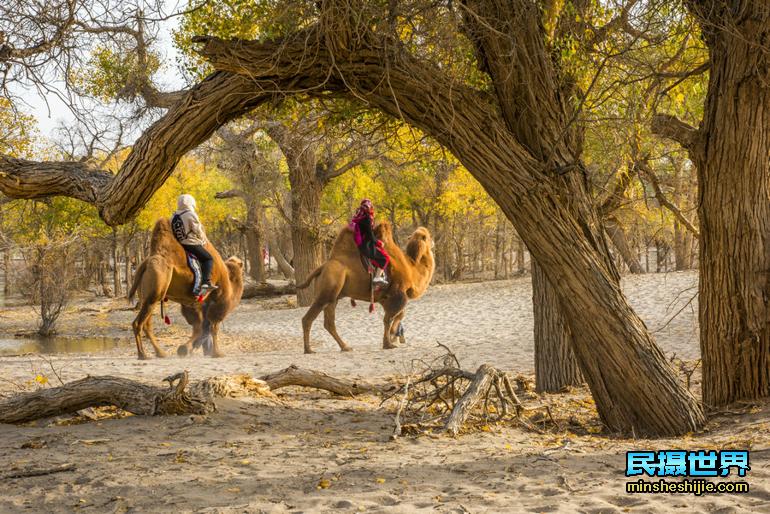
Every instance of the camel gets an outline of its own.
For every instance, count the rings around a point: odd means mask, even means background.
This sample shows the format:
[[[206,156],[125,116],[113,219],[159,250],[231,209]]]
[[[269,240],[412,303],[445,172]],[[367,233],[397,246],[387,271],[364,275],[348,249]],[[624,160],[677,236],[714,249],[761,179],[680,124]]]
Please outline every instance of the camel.
[[[178,347],[177,352],[180,357],[191,353],[193,348],[203,345],[205,353],[215,357],[224,356],[218,346],[217,338],[219,325],[227,315],[239,305],[243,289],[243,263],[239,258],[231,257],[225,262],[211,243],[207,243],[206,248],[214,258],[211,280],[218,288],[209,293],[201,304],[192,292],[194,277],[187,264],[184,250],[172,234],[168,218],[160,218],[153,229],[149,256],[139,265],[128,298],[132,300],[136,292],[140,290],[140,305],[139,312],[132,324],[136,342],[139,360],[148,359],[142,343],[142,331],[146,335],[153,347],[157,357],[165,357],[166,353],[159,347],[152,331],[152,313],[156,304],[162,300],[168,299],[180,304],[183,317],[193,328],[193,334],[187,342]]]
[[[315,281],[315,299],[302,319],[304,346],[304,353],[314,353],[310,345],[310,330],[315,319],[323,311],[325,328],[340,346],[341,351],[351,351],[351,347],[342,340],[336,330],[335,313],[338,299],[350,296],[353,306],[355,300],[367,301],[371,299],[370,278],[362,263],[359,251],[354,242],[353,233],[349,227],[345,227],[340,232],[332,248],[330,258],[310,274],[305,282],[297,285],[298,289],[305,288]],[[394,338],[400,327],[408,300],[419,298],[426,290],[432,278],[435,266],[431,235],[425,227],[418,227],[408,239],[405,253],[393,241],[392,228],[386,220],[375,226],[375,235],[382,240],[392,260],[388,268],[389,285],[385,289],[375,292],[373,300],[383,306],[385,312],[384,323],[383,349],[397,348]]]

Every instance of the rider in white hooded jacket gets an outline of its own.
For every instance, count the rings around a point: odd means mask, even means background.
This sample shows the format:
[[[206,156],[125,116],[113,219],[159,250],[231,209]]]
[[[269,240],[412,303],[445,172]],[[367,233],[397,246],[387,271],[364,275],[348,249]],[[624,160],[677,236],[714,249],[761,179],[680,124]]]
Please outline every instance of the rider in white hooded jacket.
[[[207,241],[206,235],[197,213],[195,212],[196,204],[194,197],[188,194],[183,194],[178,197],[177,204],[177,209],[172,218],[171,226],[173,234],[187,252],[195,256],[200,263],[202,276],[200,293],[203,294],[218,287],[210,283],[213,260],[211,255],[205,248]]]

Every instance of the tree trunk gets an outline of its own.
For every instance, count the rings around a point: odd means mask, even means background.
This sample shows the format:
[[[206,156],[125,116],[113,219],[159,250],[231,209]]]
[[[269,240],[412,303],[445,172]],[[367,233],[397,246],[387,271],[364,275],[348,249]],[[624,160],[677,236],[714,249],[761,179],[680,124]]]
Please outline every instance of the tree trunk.
[[[684,229],[680,222],[674,220],[674,246],[675,268],[677,271],[681,271],[690,269],[692,265],[692,258],[691,251],[692,241],[690,232]]]
[[[690,134],[689,149],[698,170],[699,183],[700,253],[700,285],[699,312],[703,366],[703,402],[710,406],[720,406],[744,399],[756,399],[770,394],[770,203],[770,87],[767,80],[767,70],[770,63],[765,44],[770,23],[770,12],[765,1],[745,1],[732,2],[734,9],[727,9],[717,2],[711,9],[693,1],[689,2],[691,9],[701,18],[703,31],[710,53],[710,78],[703,120],[700,129]]]
[[[538,392],[558,392],[568,386],[575,386],[582,385],[583,381],[576,358],[572,349],[572,339],[570,330],[562,314],[562,309],[555,292],[535,260],[531,261],[534,321],[534,336],[536,388]]]
[[[10,271],[11,263],[10,252],[7,248],[3,253],[4,271],[3,269],[4,277],[4,296],[7,298],[11,293],[10,279],[11,269]]]
[[[525,246],[523,240],[517,235],[516,257],[517,267],[517,274],[522,275],[526,273],[525,265]]]
[[[264,235],[262,227],[262,208],[259,202],[250,198],[247,202],[247,216],[245,230],[248,261],[249,261],[249,276],[258,283],[265,282],[266,276],[263,256],[262,252],[264,247]]]
[[[117,230],[114,227],[112,230],[111,247],[111,256],[113,264],[112,268],[113,274],[113,294],[116,298],[122,295],[122,286],[120,278],[120,273]]]
[[[295,278],[298,283],[303,281],[319,266],[323,263],[323,247],[319,232],[321,222],[320,217],[320,206],[322,191],[322,186],[315,178],[315,166],[298,166],[292,174],[290,170],[292,222],[291,229],[294,254],[293,262],[295,274]],[[297,292],[298,306],[307,306],[311,304],[314,298],[314,289],[312,285]]]
[[[630,247],[625,231],[616,218],[612,217],[608,217],[604,222],[605,228],[614,246],[617,250],[626,266],[632,274],[636,274],[645,273],[639,261],[638,257]]]
[[[275,235],[271,235],[270,240],[270,255],[275,259],[279,269],[286,279],[292,281],[295,279],[294,273],[294,269],[286,258],[281,248]]]
[[[126,289],[127,291],[130,290],[131,285],[133,281],[132,270],[132,264],[131,247],[130,243],[124,244],[124,254],[125,258],[124,269]]]

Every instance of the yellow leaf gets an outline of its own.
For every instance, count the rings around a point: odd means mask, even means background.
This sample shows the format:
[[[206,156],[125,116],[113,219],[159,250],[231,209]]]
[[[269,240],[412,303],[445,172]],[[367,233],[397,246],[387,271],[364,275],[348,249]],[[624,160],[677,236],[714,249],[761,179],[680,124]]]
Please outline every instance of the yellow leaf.
[[[376,482],[380,484],[381,484],[385,483],[385,479],[383,478],[376,478]]]
[[[318,488],[321,489],[326,489],[330,487],[331,485],[331,481],[327,479],[321,479],[318,484]]]
[[[37,375],[35,378],[35,380],[38,384],[43,385],[47,384],[48,382],[48,378],[43,375]]]

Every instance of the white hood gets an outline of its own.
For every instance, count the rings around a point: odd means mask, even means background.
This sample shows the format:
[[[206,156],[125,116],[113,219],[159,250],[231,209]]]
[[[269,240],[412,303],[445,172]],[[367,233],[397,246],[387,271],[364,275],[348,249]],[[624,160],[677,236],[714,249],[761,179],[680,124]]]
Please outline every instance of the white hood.
[[[188,194],[183,194],[178,197],[177,202],[177,210],[180,211],[186,210],[190,210],[194,211],[196,207],[196,202],[193,196]]]

